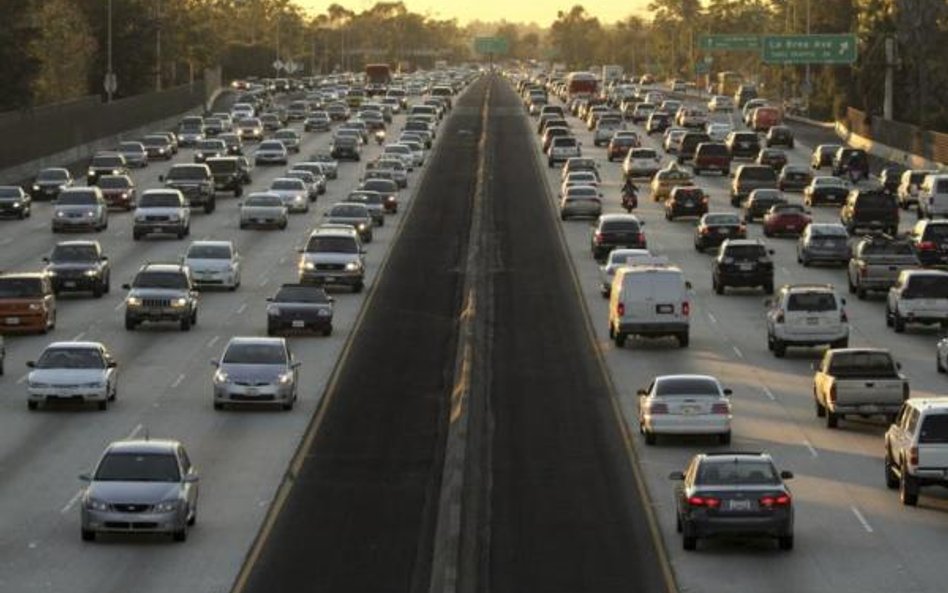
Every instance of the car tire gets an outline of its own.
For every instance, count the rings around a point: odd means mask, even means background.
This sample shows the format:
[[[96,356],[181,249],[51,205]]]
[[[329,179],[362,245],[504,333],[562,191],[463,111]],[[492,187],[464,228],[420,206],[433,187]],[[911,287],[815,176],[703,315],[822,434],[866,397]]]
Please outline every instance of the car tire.
[[[907,469],[903,463],[901,470],[901,476],[899,482],[899,497],[903,505],[908,506],[917,506],[918,498],[918,485],[916,480],[907,473]]]
[[[129,331],[132,331],[136,329],[137,323],[134,319],[132,319],[127,316],[126,315],[125,322],[125,329]]]
[[[29,412],[30,411],[36,411],[38,408],[38,402],[36,401],[28,401],[27,403]]]
[[[697,546],[697,537],[691,536],[683,536],[682,541],[683,549],[687,551],[692,551],[696,550]]]
[[[137,241],[141,239],[142,235],[138,232],[137,231],[133,231],[132,235],[133,241]]]
[[[197,513],[197,509],[195,508],[192,512],[190,517],[189,517],[187,521],[187,526],[192,527],[196,525]]]
[[[781,358],[785,357],[787,348],[787,343],[781,340],[774,338],[772,351],[776,358]]]
[[[725,446],[730,445],[731,441],[731,432],[729,431],[718,435],[718,440],[720,444]]]
[[[613,338],[616,348],[622,348],[626,342],[627,336],[624,332],[614,331],[613,334]]]
[[[190,331],[192,324],[190,316],[184,316],[180,321],[180,331]]]
[[[773,281],[771,281],[763,285],[763,287],[765,294],[769,295],[773,295],[774,293],[774,286]]]
[[[690,336],[688,332],[684,332],[677,335],[676,337],[680,348],[688,348],[690,341]]]
[[[100,411],[106,411],[108,408],[108,399],[97,402],[97,410]]]
[[[816,412],[816,416],[819,418],[826,418],[826,408],[819,402],[814,393],[814,400]]]
[[[904,333],[905,329],[905,321],[897,311],[892,314],[893,329],[897,333]]]
[[[942,363],[940,356],[936,352],[936,373],[944,373],[947,371]],[[2,363],[0,363],[0,375],[2,375]]]
[[[364,283],[360,281],[360,282],[355,283],[352,288],[352,292],[355,293],[361,293],[364,287]]]
[[[172,538],[174,542],[185,542],[187,539],[187,529],[186,527],[179,530],[174,531],[172,534]]]
[[[657,436],[654,432],[646,430],[643,427],[642,432],[644,439],[645,444],[650,446],[657,444]]]
[[[219,411],[224,409],[224,404],[220,402],[215,401],[214,403],[213,401],[213,409]]]
[[[96,532],[93,530],[81,529],[81,540],[85,542],[90,542],[95,541],[96,537]]]
[[[725,291],[725,286],[719,281],[713,278],[712,283],[712,287],[715,293],[719,295],[724,295]]]
[[[884,471],[886,487],[891,490],[899,489],[900,485],[900,480],[899,476],[895,474],[893,465],[889,459],[888,452],[885,456],[884,465]]]
[[[826,409],[826,426],[830,429],[834,429],[838,427],[839,415],[836,413]]]
[[[794,535],[789,535],[787,536],[782,536],[778,537],[778,546],[780,550],[789,551],[793,549],[794,545]]]

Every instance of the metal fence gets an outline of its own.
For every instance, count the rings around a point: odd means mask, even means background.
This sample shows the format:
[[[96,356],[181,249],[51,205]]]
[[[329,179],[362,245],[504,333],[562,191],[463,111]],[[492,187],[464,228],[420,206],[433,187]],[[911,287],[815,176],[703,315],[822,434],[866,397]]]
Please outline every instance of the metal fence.
[[[867,117],[864,111],[849,107],[845,119],[846,127],[852,132],[884,145],[913,154],[918,155],[928,160],[948,165],[948,134],[929,131],[910,124],[887,120],[877,116]]]

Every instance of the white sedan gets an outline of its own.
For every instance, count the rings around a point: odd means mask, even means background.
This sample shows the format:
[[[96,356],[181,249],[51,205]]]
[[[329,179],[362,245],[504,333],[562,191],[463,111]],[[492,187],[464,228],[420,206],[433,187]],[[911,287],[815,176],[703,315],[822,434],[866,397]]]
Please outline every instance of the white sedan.
[[[237,248],[231,240],[202,240],[192,242],[187,251],[184,258],[184,263],[190,268],[194,282],[198,287],[211,286],[218,286],[225,287],[232,291],[239,287],[241,282],[240,257]]]
[[[289,211],[294,212],[305,213],[309,211],[309,191],[303,180],[289,177],[275,178],[267,192],[280,196]]]
[[[658,435],[714,435],[723,446],[731,443],[731,405],[728,398],[732,391],[723,387],[713,375],[681,375],[657,376],[648,387],[638,391],[638,410],[639,428],[647,445],[655,445]]]
[[[27,366],[32,369],[27,378],[28,402],[28,410],[36,410],[41,403],[50,404],[54,402],[94,402],[99,410],[106,410],[109,402],[115,400],[117,389],[116,363],[104,345],[98,342],[55,342],[47,346],[37,361],[28,361]]]

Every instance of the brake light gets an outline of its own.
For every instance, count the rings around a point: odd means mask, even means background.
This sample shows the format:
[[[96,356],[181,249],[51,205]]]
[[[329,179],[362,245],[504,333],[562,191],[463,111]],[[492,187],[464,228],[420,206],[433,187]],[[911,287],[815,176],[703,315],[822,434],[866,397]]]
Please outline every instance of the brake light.
[[[917,248],[921,251],[933,251],[937,249],[937,247],[935,243],[931,241],[925,241],[918,243]]]
[[[919,456],[918,447],[911,447],[909,450],[909,464],[913,466],[917,466],[919,462]]]
[[[690,496],[688,500],[689,505],[693,507],[704,507],[714,509],[720,508],[720,499],[708,496]]]
[[[667,404],[658,402],[654,402],[650,404],[649,409],[650,414],[654,415],[659,414],[668,414],[668,408]]]
[[[711,411],[712,414],[725,414],[725,415],[730,413],[730,409],[728,404],[723,402],[717,403],[712,404]]]
[[[645,242],[645,238],[644,233],[639,232],[636,237],[637,242],[640,244],[644,244]]]
[[[868,274],[868,269],[865,263],[860,263],[859,268],[859,273],[860,277],[865,278]]]
[[[594,241],[597,243],[601,243],[603,236],[601,232],[597,231],[594,235]]]
[[[835,384],[831,386],[828,397],[829,397],[829,401],[835,404],[835,403],[837,399],[837,388]]]
[[[705,227],[700,230],[700,234],[702,235],[706,235],[709,234],[710,230],[709,228]]]
[[[791,503],[791,498],[789,494],[780,494],[778,495],[765,495],[759,499],[759,506],[766,508],[770,508],[784,506],[789,506]]]
[[[690,302],[686,301],[684,301],[681,305],[681,311],[683,316],[689,316],[690,314]]]
[[[617,310],[616,308],[617,314],[618,316],[623,317],[625,314],[625,308],[624,303],[620,302],[617,305]]]

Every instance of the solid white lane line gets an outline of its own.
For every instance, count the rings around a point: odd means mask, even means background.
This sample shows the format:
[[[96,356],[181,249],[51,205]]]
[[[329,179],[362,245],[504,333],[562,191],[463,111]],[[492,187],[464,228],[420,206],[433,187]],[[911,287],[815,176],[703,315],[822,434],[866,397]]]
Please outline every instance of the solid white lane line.
[[[219,340],[219,336],[215,335],[214,337],[209,340],[206,346],[206,347],[210,348],[214,346],[217,342]]]
[[[238,315],[243,313],[246,309],[247,307],[247,303],[245,302],[240,305],[236,310],[236,312]]]
[[[68,513],[79,500],[82,494],[82,489],[79,489],[62,508],[60,511],[62,515]]]
[[[732,346],[732,348],[738,358],[743,358],[743,355],[740,349],[736,346]]]
[[[176,380],[172,383],[171,388],[176,388],[183,382],[186,377],[185,374],[179,374],[179,375]]]
[[[872,533],[875,531],[873,529],[857,507],[855,506],[851,506],[851,510],[852,512],[863,527],[868,533]]]
[[[810,442],[806,439],[805,440],[804,438],[803,443],[809,451],[812,456],[812,457],[817,458],[818,456],[818,452]]]
[[[775,400],[775,397],[771,390],[766,386],[763,386],[763,390],[765,394],[769,399],[774,400]]]
[[[113,310],[116,311],[117,311],[124,307],[126,301],[122,300],[115,306]]]
[[[716,324],[717,322],[717,320],[712,313],[708,312],[707,315],[709,319],[711,322]]]
[[[73,337],[71,341],[78,342],[76,341],[81,341],[84,336],[85,338],[85,332],[80,332],[80,333]]]

